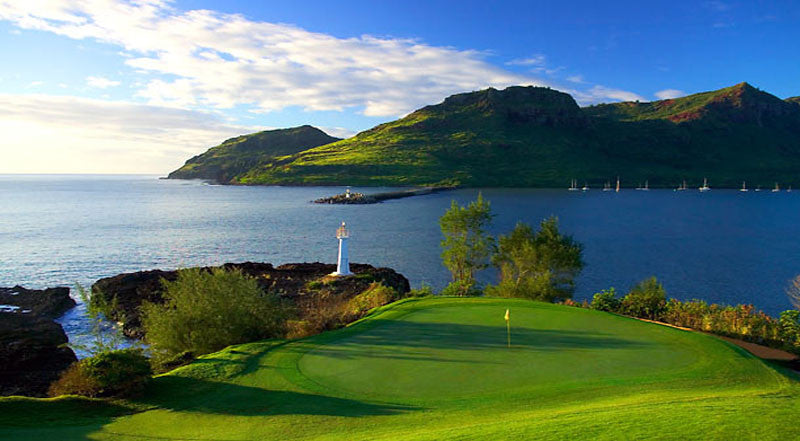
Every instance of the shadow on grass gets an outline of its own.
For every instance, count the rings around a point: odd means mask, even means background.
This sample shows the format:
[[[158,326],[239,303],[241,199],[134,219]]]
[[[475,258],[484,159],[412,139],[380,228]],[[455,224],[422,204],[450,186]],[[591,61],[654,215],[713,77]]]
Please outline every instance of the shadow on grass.
[[[177,411],[235,415],[241,416],[276,415],[315,415],[353,417],[389,415],[418,410],[418,408],[408,406],[370,403],[362,401],[289,391],[279,391],[241,385],[176,376],[166,376],[155,379],[143,396],[136,399],[136,403]]]
[[[505,326],[470,325],[454,323],[422,323],[399,320],[376,320],[375,326],[363,332],[351,336],[345,340],[317,347],[300,344],[294,346],[290,349],[302,353],[314,348],[316,354],[338,358],[361,357],[380,357],[384,358],[452,362],[493,363],[485,359],[466,360],[462,358],[452,359],[431,356],[429,350],[482,351],[507,348],[507,331]],[[649,343],[627,339],[600,332],[535,329],[511,326],[512,349],[535,351],[553,351],[583,349],[623,349],[649,346]]]

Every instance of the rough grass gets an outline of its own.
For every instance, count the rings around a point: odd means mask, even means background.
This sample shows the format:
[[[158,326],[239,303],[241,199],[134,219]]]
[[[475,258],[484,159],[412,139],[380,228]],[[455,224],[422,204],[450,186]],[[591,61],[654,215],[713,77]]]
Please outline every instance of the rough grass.
[[[515,299],[427,299],[407,299],[382,308],[347,328],[301,340],[261,342],[227,348],[156,379],[147,393],[138,400],[98,407],[97,402],[66,398],[58,400],[0,399],[0,439],[97,439],[120,440],[163,439],[590,439],[733,439],[786,440],[800,437],[796,416],[800,410],[800,389],[794,377],[715,337],[656,325],[596,311]],[[512,347],[506,348],[505,308],[511,309]]]

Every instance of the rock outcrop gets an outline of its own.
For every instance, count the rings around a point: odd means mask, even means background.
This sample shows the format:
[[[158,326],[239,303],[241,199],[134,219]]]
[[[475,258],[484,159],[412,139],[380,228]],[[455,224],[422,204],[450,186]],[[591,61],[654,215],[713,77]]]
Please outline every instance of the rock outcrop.
[[[0,302],[4,310],[0,314],[0,395],[46,396],[50,384],[59,377],[60,373],[77,359],[73,351],[64,345],[69,341],[61,326],[52,320],[76,304],[69,296],[69,289],[60,287],[41,290],[30,290],[17,286],[13,288],[0,288]]]
[[[66,287],[61,287],[49,288],[42,290],[31,290],[20,286],[16,286],[12,288],[0,288],[0,305],[6,305],[4,309],[8,312],[15,312],[23,314],[31,314],[40,317],[53,319],[58,317],[76,305],[75,301],[70,297],[70,289]]]
[[[244,262],[246,263],[228,263],[221,266],[227,270],[237,269],[250,276],[255,278],[265,291],[274,293],[292,302],[300,308],[314,303],[315,297],[332,295],[341,298],[351,298],[366,290],[372,282],[379,282],[403,294],[410,290],[409,282],[405,277],[388,268],[378,268],[364,264],[351,264],[352,276],[332,278],[328,276],[336,270],[336,265],[320,263],[291,263],[275,267],[268,263]],[[144,337],[139,308],[145,301],[157,303],[162,301],[162,280],[173,281],[177,279],[177,271],[152,270],[123,274],[98,280],[92,287],[93,295],[109,306],[108,317],[121,322],[123,333],[129,337],[140,338]],[[206,271],[215,267],[204,267]]]

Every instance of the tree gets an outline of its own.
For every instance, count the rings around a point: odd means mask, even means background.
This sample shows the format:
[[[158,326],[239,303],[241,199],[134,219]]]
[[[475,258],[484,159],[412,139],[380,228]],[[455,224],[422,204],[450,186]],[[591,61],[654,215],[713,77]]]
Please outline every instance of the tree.
[[[500,277],[498,285],[490,288],[491,294],[505,297],[521,297],[549,301],[571,298],[575,287],[575,279],[583,267],[582,254],[582,245],[574,241],[572,237],[563,235],[559,232],[557,218],[551,217],[541,222],[539,231],[535,232],[529,225],[519,222],[509,234],[499,237],[497,251],[491,261],[499,269]]]
[[[790,284],[787,290],[787,294],[791,302],[796,309],[800,310],[800,274],[790,281]]]
[[[145,303],[142,308],[146,340],[150,343],[154,356],[162,360],[187,352],[195,356],[216,351],[230,345],[283,336],[287,310],[276,296],[263,292],[255,279],[244,274],[238,270],[229,271],[219,268],[208,271],[195,268],[180,270],[176,282],[162,281],[164,288],[164,304]]]
[[[661,320],[666,309],[666,292],[661,283],[657,281],[655,275],[640,282],[632,288],[626,296],[622,300],[621,307],[622,313],[635,317],[656,320]]]
[[[486,268],[493,248],[494,242],[487,230],[491,222],[492,216],[489,202],[484,200],[480,192],[476,201],[471,202],[465,207],[459,206],[454,199],[451,206],[439,220],[440,227],[445,239],[441,241],[443,262],[452,275],[452,282],[443,292],[463,296],[474,293],[476,284],[475,277],[476,271]]]

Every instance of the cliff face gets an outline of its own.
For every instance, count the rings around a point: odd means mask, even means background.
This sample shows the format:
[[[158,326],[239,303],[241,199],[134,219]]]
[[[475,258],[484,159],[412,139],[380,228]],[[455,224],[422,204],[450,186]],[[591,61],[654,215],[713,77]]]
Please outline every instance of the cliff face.
[[[335,297],[341,299],[351,298],[363,292],[374,282],[379,282],[388,287],[394,288],[399,294],[406,294],[410,289],[409,282],[405,277],[388,268],[376,268],[370,265],[360,264],[350,264],[354,276],[330,279],[326,277],[336,270],[336,265],[317,263],[296,263],[286,264],[276,267],[268,263],[228,263],[221,266],[227,270],[237,269],[249,276],[255,278],[264,291],[276,294],[296,305],[302,313],[307,307],[319,306],[319,300],[328,297]],[[177,271],[152,270],[123,274],[98,280],[92,287],[93,294],[103,298],[107,304],[116,304],[115,308],[108,312],[111,319],[123,321],[123,333],[131,337],[140,338],[144,337],[139,308],[144,301],[156,303],[163,301],[162,295],[163,289],[162,280],[173,281],[177,279]],[[204,267],[207,271],[213,267]]]

